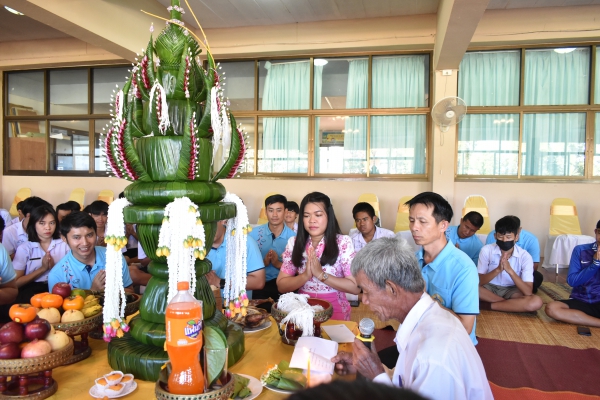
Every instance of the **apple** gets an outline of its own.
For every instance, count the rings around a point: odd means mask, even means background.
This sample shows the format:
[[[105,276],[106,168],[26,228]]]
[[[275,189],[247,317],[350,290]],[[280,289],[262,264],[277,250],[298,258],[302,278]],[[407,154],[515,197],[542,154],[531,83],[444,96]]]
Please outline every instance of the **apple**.
[[[68,335],[64,332],[60,331],[56,331],[53,333],[49,333],[45,339],[50,345],[52,349],[52,351],[56,351],[61,349],[67,346],[70,341]]]
[[[16,359],[21,358],[21,350],[18,345],[19,344],[13,343],[8,343],[0,345],[0,359]]]
[[[38,318],[33,321],[28,323],[25,327],[25,331],[24,333],[26,338],[30,340],[39,339],[44,339],[50,331],[51,327],[50,323],[46,320],[41,318]]]
[[[23,325],[15,322],[11,321],[0,327],[0,343],[4,344],[9,343],[13,343],[17,344],[23,341],[24,338],[23,333]]]
[[[52,294],[56,294],[60,295],[63,299],[70,296],[71,292],[71,287],[68,283],[64,282],[58,282],[60,283],[56,283],[52,289]]]
[[[85,319],[84,315],[81,311],[77,310],[69,310],[65,311],[61,319],[62,324],[63,323],[79,321]]]
[[[52,324],[61,322],[61,316],[59,311],[55,308],[47,308],[39,311],[37,315],[41,318],[46,320],[47,321]]]
[[[51,345],[47,341],[35,339],[24,347],[21,352],[21,358],[32,358],[42,356],[51,352],[52,350]]]

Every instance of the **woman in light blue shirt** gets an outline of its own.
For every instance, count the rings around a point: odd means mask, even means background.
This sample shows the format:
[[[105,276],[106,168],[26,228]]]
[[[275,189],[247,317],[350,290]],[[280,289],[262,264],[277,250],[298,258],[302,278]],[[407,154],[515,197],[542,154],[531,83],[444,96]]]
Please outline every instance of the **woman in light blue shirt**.
[[[29,303],[31,296],[48,291],[48,274],[56,262],[63,258],[69,251],[67,244],[60,239],[57,227],[57,218],[54,209],[48,206],[39,206],[32,211],[26,230],[29,240],[21,244],[17,249],[13,263],[17,278],[16,282],[19,292],[17,303]]]

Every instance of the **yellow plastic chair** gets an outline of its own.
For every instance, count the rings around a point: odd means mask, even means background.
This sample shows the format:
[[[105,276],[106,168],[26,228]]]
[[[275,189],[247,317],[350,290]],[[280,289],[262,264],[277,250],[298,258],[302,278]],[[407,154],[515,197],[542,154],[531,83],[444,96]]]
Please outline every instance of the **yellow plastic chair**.
[[[364,202],[368,203],[373,207],[375,211],[375,215],[378,217],[378,221],[375,225],[379,227],[381,227],[381,216],[379,202],[377,195],[376,195],[372,193],[364,193],[359,196],[358,201],[359,202]],[[356,228],[356,224],[354,223],[352,228]]]
[[[77,188],[72,191],[68,200],[69,201],[74,201],[80,204],[82,210],[83,210],[85,202],[85,189],[81,188]]]
[[[404,196],[399,200],[398,208],[394,230],[394,234],[401,231],[409,231],[409,207],[405,203],[411,200],[415,196]]]
[[[111,190],[101,190],[99,194],[97,200],[100,200],[105,202],[110,205],[113,202],[114,198],[114,192]]]
[[[573,200],[566,198],[557,198],[552,201],[550,209],[550,223],[549,234],[555,236],[565,234],[576,235],[580,235],[582,234],[576,206]]]
[[[27,188],[20,188],[14,198],[13,202],[8,212],[12,215],[10,216],[16,217],[18,214],[17,208],[17,204],[27,198],[31,197],[31,189]]]
[[[268,217],[267,219],[266,209],[264,206],[264,202],[268,197],[279,193],[277,192],[270,192],[263,198],[262,205],[259,216],[257,224],[259,225],[263,225],[267,223],[268,223]]]
[[[491,232],[491,228],[489,215],[487,203],[485,197],[478,195],[472,195],[466,198],[462,212],[462,216],[463,216],[472,211],[476,211],[482,215],[484,219],[484,223],[477,233],[486,235]]]

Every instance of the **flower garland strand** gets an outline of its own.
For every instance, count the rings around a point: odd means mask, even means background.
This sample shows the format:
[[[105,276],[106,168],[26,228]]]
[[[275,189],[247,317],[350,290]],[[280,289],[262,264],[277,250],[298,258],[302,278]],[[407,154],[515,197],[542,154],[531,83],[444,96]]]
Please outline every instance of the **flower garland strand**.
[[[121,337],[130,329],[124,319],[126,302],[126,298],[122,276],[123,258],[121,250],[127,243],[127,239],[125,235],[125,226],[123,213],[123,209],[131,203],[125,198],[114,200],[109,207],[106,229],[106,241],[107,245],[106,256],[106,273],[105,296],[103,311],[103,329],[104,333],[103,337],[106,342],[110,342],[113,337]]]
[[[227,239],[226,256],[226,280],[223,294],[225,301],[225,313],[228,318],[232,318],[240,313],[245,317],[248,304],[248,298],[245,290],[247,281],[247,235],[252,229],[249,223],[247,210],[241,199],[236,195],[228,192],[222,202],[230,202],[236,204],[236,217],[232,218],[228,221],[225,235]]]
[[[198,206],[186,197],[177,198],[165,207],[164,217],[160,231],[156,256],[167,256],[169,276],[169,287],[167,299],[167,304],[177,293],[177,282],[186,281],[190,282],[190,293],[195,294],[196,279],[195,262],[197,258],[203,260],[206,255],[205,246],[205,231],[198,210]]]
[[[159,126],[159,130],[162,135],[166,135],[165,134],[170,125],[168,110],[168,106],[166,96],[166,92],[157,80],[153,86],[150,92],[149,97],[149,107],[155,106],[153,100],[156,92],[158,89],[158,95],[156,101],[156,116],[158,120]]]

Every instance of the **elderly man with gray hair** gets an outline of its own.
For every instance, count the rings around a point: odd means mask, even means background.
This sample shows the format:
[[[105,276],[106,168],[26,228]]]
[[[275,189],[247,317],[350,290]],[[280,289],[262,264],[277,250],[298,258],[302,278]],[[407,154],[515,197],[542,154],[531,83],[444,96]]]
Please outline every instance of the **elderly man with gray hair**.
[[[352,353],[341,352],[331,360],[336,363],[336,370],[339,374],[358,373],[367,378],[377,382],[411,389],[426,397],[433,399],[493,399],[491,391],[482,362],[466,331],[458,318],[438,305],[425,291],[425,283],[417,260],[412,249],[403,238],[380,238],[368,244],[356,255],[352,263],[352,273],[363,292],[363,303],[369,306],[380,320],[395,319],[402,323],[395,338],[399,354],[395,369],[386,371],[373,344],[370,350],[359,340],[355,339]]]

